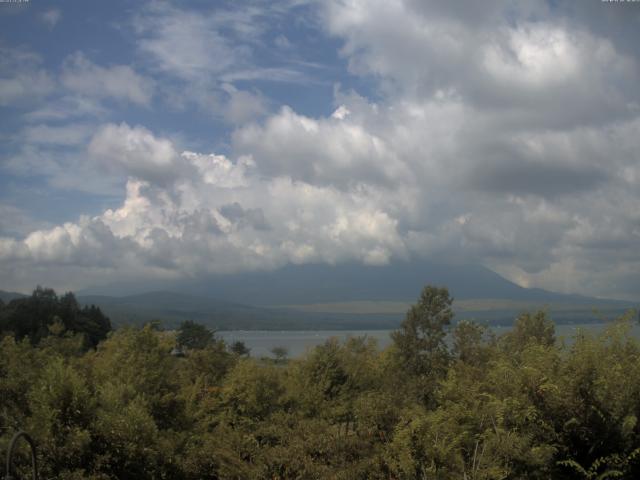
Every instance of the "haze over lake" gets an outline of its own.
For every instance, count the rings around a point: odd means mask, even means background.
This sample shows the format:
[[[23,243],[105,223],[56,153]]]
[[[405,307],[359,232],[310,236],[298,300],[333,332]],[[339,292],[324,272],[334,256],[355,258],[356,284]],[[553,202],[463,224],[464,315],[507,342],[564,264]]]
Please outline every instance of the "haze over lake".
[[[251,351],[251,355],[257,357],[265,356],[270,357],[274,355],[270,351],[276,347],[286,347],[291,358],[300,357],[314,347],[322,344],[332,337],[342,341],[351,338],[362,337],[375,340],[379,348],[384,349],[392,343],[390,335],[393,330],[330,330],[308,331],[224,331],[217,332],[218,336],[230,344],[237,341],[242,341]],[[555,328],[557,341],[565,340],[569,345],[580,330],[594,334],[602,332],[608,323],[588,323],[584,324],[556,325]],[[511,330],[509,326],[496,326],[491,329],[497,336]],[[640,325],[636,324],[632,330],[633,336],[640,337]]]

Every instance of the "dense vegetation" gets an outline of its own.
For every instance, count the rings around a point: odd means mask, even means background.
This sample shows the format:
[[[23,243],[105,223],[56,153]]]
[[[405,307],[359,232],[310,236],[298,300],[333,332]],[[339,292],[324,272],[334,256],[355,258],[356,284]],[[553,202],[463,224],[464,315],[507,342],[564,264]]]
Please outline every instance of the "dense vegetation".
[[[368,479],[640,478],[640,343],[630,336],[631,314],[612,323],[602,335],[580,333],[569,346],[555,338],[553,324],[543,312],[520,315],[513,330],[497,339],[487,327],[465,320],[452,325],[451,300],[446,289],[426,287],[394,337],[393,345],[382,352],[366,338],[353,338],[342,344],[332,339],[299,359],[252,359],[242,345],[230,347],[193,324],[185,324],[178,334],[160,331],[154,325],[116,330],[94,348],[87,349],[86,334],[60,313],[43,323],[48,330],[18,330],[17,324],[0,342],[0,448],[3,452],[13,432],[20,427],[32,433],[37,441],[44,478],[307,479],[319,478]],[[177,335],[186,354],[175,355]]]
[[[0,334],[10,334],[19,340],[27,337],[32,344],[37,344],[44,338],[53,333],[67,332],[81,334],[85,347],[95,347],[100,341],[104,340],[111,329],[111,322],[96,305],[80,307],[73,293],[67,293],[61,296],[56,295],[55,290],[37,287],[31,296],[12,300],[6,306],[0,299]]]

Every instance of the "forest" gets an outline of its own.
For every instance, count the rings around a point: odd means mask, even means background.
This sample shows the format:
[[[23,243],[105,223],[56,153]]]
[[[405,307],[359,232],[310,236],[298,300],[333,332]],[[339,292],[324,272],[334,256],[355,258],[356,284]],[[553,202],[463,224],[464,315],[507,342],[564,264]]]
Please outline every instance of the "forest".
[[[447,289],[427,285],[393,336],[392,346],[382,350],[370,339],[330,340],[299,358],[253,358],[243,345],[228,345],[198,323],[185,322],[178,331],[163,331],[156,323],[112,330],[108,319],[96,307],[79,307],[72,293],[58,296],[51,290],[38,288],[31,297],[0,305],[0,452],[3,456],[12,435],[19,430],[30,432],[37,446],[40,478],[81,479],[555,479],[640,478],[640,342],[629,333],[635,317],[633,311],[611,322],[601,335],[582,331],[571,339],[556,338],[553,322],[544,311],[519,314],[511,331],[498,337],[480,322],[453,318],[452,299]],[[27,449],[20,449],[16,462],[18,473],[29,476]]]

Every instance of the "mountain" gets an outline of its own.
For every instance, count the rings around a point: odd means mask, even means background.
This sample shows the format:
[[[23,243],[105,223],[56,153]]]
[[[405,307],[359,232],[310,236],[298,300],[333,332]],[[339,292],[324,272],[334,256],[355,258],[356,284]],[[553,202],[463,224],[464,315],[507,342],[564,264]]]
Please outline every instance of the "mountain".
[[[118,297],[103,295],[78,295],[78,302],[84,305],[97,305],[110,317],[115,324],[139,324],[154,320],[160,320],[165,327],[174,327],[183,320],[189,319],[201,322],[219,328],[227,328],[232,325],[240,328],[265,323],[278,323],[273,312],[254,307],[202,297],[167,291],[154,291],[143,293]]]
[[[257,307],[168,291],[157,291],[120,297],[101,295],[81,295],[77,297],[81,305],[97,305],[110,318],[115,326],[126,324],[143,324],[150,321],[159,320],[164,328],[176,328],[182,320],[193,320],[219,330],[239,330],[244,329],[279,330],[350,329],[362,329],[395,328],[399,322],[397,314],[377,314],[369,315],[316,312],[303,312],[299,311]]]
[[[181,320],[189,318],[222,329],[351,329],[396,328],[410,305],[415,302],[425,284],[448,286],[453,297],[457,318],[472,318],[496,324],[509,324],[520,312],[547,308],[557,323],[581,323],[616,317],[635,305],[628,302],[557,293],[544,290],[523,288],[484,267],[475,265],[445,265],[423,261],[415,261],[382,266],[369,266],[356,264],[288,266],[277,270],[208,277],[177,282],[153,282],[113,285],[79,292],[80,302],[97,304],[116,322],[139,322],[163,318],[166,323],[175,325]],[[151,290],[163,289],[144,294],[145,289]],[[112,296],[95,296],[96,292]]]
[[[527,289],[517,285],[485,267],[476,265],[445,265],[424,261],[396,262],[385,266],[371,266],[356,264],[348,264],[333,266],[324,264],[308,265],[291,265],[272,271],[253,272],[214,276],[176,282],[157,282],[113,285],[85,290],[82,294],[99,293],[110,295],[129,295],[150,290],[165,290],[231,302],[261,306],[362,301],[415,301],[424,285],[430,284],[448,287],[453,297],[458,300],[473,299],[498,299],[544,303],[556,302],[586,305],[591,304],[616,304],[629,303],[612,300],[603,300],[577,295],[560,294],[540,289]]]
[[[0,290],[0,300],[5,303],[7,303],[14,299],[23,298],[27,296],[21,293],[16,292],[12,292]]]

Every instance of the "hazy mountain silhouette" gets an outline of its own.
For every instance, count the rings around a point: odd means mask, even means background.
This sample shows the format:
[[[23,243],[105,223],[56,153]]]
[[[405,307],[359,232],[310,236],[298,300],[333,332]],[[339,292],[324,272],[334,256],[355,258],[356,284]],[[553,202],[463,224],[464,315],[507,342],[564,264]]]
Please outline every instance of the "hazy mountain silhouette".
[[[80,295],[77,300],[84,305],[97,305],[109,316],[115,325],[128,324],[141,324],[158,319],[165,328],[175,328],[182,320],[194,320],[216,329],[267,329],[271,330],[296,329],[304,330],[321,329],[361,329],[396,328],[403,315],[393,314],[376,314],[370,315],[303,312],[275,308],[257,307],[180,293],[163,291],[154,291],[145,293],[119,297],[99,295]]]
[[[12,292],[0,290],[0,298],[4,303],[8,303],[12,300],[25,297],[27,295],[20,293],[16,292]]]
[[[260,306],[372,300],[379,301],[415,301],[424,285],[429,284],[447,286],[455,299],[500,299],[539,302],[567,302],[585,304],[610,302],[585,296],[561,294],[539,289],[529,289],[521,287],[483,266],[473,265],[445,265],[424,261],[400,262],[384,266],[369,266],[358,264],[347,264],[334,266],[323,264],[301,265],[290,265],[276,270],[204,277],[176,282],[156,282],[129,284],[124,283],[87,289],[80,294],[128,295],[153,290],[164,290],[189,294],[223,301]]]
[[[424,285],[447,286],[459,305],[468,300],[459,313],[459,318],[473,318],[494,323],[510,323],[520,311],[548,307],[553,318],[560,322],[597,321],[601,314],[611,319],[634,305],[629,302],[555,293],[540,289],[523,288],[484,267],[475,265],[445,265],[423,261],[416,261],[380,266],[369,266],[356,264],[287,266],[273,271],[252,272],[177,281],[123,282],[107,286],[90,288],[76,292],[80,303],[99,305],[115,324],[142,323],[156,319],[170,327],[186,319],[198,321],[219,329],[321,329],[344,328],[351,329],[396,328],[407,310],[401,306],[392,311],[381,309],[365,313],[355,310],[282,308],[288,306],[350,302],[399,302],[414,303]],[[21,294],[0,292],[0,298],[9,300]],[[600,313],[592,312],[596,306]]]

